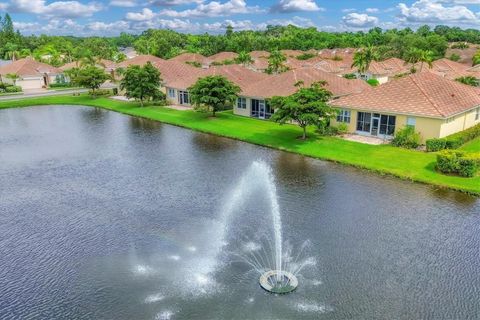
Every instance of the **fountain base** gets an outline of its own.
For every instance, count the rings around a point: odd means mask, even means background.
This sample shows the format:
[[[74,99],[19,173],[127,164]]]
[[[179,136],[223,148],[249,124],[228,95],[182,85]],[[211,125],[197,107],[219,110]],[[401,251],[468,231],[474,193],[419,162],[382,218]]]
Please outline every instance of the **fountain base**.
[[[271,270],[261,275],[259,282],[261,287],[265,290],[271,293],[280,294],[286,294],[292,292],[297,288],[298,284],[298,280],[295,275],[287,271]]]

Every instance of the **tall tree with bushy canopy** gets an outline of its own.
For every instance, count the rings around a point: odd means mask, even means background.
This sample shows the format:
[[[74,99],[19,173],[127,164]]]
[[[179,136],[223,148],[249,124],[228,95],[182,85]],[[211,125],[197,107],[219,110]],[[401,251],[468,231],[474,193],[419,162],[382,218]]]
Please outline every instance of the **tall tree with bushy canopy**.
[[[101,68],[95,66],[89,65],[75,70],[77,71],[71,73],[75,78],[71,79],[74,84],[91,89],[92,93],[95,94],[95,91],[100,88],[101,85],[111,77]]]
[[[324,88],[325,82],[317,82],[308,87],[300,87],[298,91],[290,96],[284,97],[276,96],[271,98],[269,102],[271,106],[275,111],[271,118],[274,121],[283,124],[293,122],[297,123],[303,130],[302,140],[307,139],[307,125],[325,125],[329,119],[334,118],[337,114],[336,110],[330,107],[328,102],[332,96],[331,92]]]
[[[215,117],[217,111],[224,110],[226,107],[233,106],[241,90],[238,86],[222,76],[206,76],[208,77],[201,78],[192,86],[188,88],[191,103],[198,109],[206,108],[212,111],[212,115]]]
[[[161,96],[160,88],[162,83],[161,72],[148,61],[144,66],[134,65],[128,66],[123,75],[124,76],[121,81],[120,88],[125,91],[125,96],[128,98],[132,98],[140,101],[141,106],[143,107],[145,101],[153,100]]]

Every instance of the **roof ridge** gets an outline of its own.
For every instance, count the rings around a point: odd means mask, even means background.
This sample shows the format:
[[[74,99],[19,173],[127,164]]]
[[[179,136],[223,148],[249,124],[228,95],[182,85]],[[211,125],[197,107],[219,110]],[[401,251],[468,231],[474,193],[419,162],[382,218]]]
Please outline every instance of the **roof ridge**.
[[[446,115],[442,112],[441,112],[439,107],[436,102],[432,100],[422,87],[420,85],[414,78],[416,76],[411,76],[409,77],[415,85],[421,92],[425,97],[434,107],[441,116],[446,117]],[[431,75],[433,75],[432,73]]]

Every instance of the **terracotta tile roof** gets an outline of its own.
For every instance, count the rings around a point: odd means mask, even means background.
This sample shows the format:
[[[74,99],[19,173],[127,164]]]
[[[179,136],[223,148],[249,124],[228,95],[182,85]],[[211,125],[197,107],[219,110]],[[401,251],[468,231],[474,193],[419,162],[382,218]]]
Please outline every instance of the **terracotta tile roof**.
[[[460,60],[458,62],[465,65],[465,66],[470,67],[472,66],[473,57],[478,50],[480,50],[480,46],[477,44],[468,43],[469,47],[470,48],[462,49],[455,49],[449,48],[446,53],[446,57],[450,57],[452,54],[456,54],[460,56]]]
[[[185,89],[196,82],[198,78],[208,75],[206,69],[199,68],[189,65],[185,63],[176,61],[168,60],[164,60],[156,63],[153,65],[161,72],[161,76],[165,85],[169,87],[180,89]]]
[[[203,64],[207,61],[206,57],[200,54],[196,53],[183,53],[181,54],[176,56],[168,60],[173,61],[175,61],[184,63],[189,62],[198,62]]]
[[[234,52],[220,52],[218,53],[213,55],[206,58],[209,62],[222,62],[226,60],[233,60],[238,57],[238,54]]]
[[[138,65],[142,66],[146,64],[147,62],[151,62],[153,64],[159,62],[166,61],[163,59],[155,56],[149,55],[139,55],[137,56],[126,60],[118,64],[117,65],[118,68],[125,68],[131,65]]]
[[[103,68],[108,71],[111,71],[116,69],[117,68],[117,64],[114,62],[110,60],[105,59],[101,59],[100,62],[102,64],[98,64],[95,66],[102,68]],[[60,67],[61,70],[67,70],[73,68],[77,68],[81,66],[81,62],[77,61],[73,61],[73,62],[68,63]]]
[[[288,50],[281,50],[279,51],[288,57],[296,57],[305,53],[304,51],[298,50],[290,50],[286,49]]]
[[[253,59],[258,58],[268,58],[270,55],[271,54],[267,51],[251,51],[249,54]]]
[[[305,61],[305,63],[314,67],[315,68],[325,72],[343,75],[344,74],[353,73],[354,69],[351,66],[351,62],[346,61],[342,60],[341,61],[326,59],[320,57],[316,57],[309,60]]]
[[[445,118],[463,112],[480,105],[480,88],[471,87],[457,82],[446,79],[431,72],[420,72],[415,74],[391,81],[381,86],[370,89],[358,94],[340,98],[332,102],[332,105],[339,107],[353,108],[361,110],[407,114],[430,117]]]
[[[63,72],[58,68],[51,66],[47,64],[36,61],[31,58],[25,58],[13,62],[9,64],[0,67],[0,74],[5,75],[10,73],[14,73],[20,76],[36,76],[46,74],[59,74]]]
[[[259,82],[254,83],[245,88],[242,94],[246,96],[268,98],[275,96],[287,96],[296,92],[298,88],[294,85],[299,81],[303,81],[305,86],[310,86],[313,82],[322,81],[327,81],[326,88],[333,93],[334,96],[339,96],[362,92],[362,91],[370,88],[368,84],[361,80],[350,80],[313,68],[301,68],[297,69],[294,69],[281,74],[269,76],[269,78]]]
[[[272,77],[264,73],[256,72],[239,65],[227,65],[225,66],[211,67],[206,71],[210,75],[221,75],[225,77],[239,86],[243,91],[249,86],[253,84],[263,80],[269,79]]]
[[[383,61],[374,61],[371,63],[368,71],[372,74],[377,75],[396,76],[394,75],[406,73],[410,71],[410,65],[403,60],[396,58],[390,58]]]

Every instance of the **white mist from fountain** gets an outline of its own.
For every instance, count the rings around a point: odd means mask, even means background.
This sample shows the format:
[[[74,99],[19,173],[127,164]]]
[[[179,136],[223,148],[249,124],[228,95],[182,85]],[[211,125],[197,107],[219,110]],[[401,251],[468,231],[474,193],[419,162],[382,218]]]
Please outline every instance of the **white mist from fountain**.
[[[223,221],[225,228],[223,228],[223,239],[229,234],[228,225],[233,213],[257,186],[265,189],[265,195],[269,202],[270,210],[271,223],[273,231],[273,245],[270,239],[266,239],[273,248],[273,257],[262,247],[261,255],[255,253],[261,249],[256,247],[254,244],[247,244],[252,248],[247,255],[237,254],[245,262],[250,265],[261,274],[260,280],[260,284],[265,290],[276,293],[287,293],[293,291],[297,287],[298,283],[296,276],[292,273],[286,270],[283,259],[284,259],[281,217],[276,188],[273,174],[270,167],[266,163],[259,161],[255,161],[243,176],[231,195],[223,211]],[[225,239],[222,243],[226,243]]]

